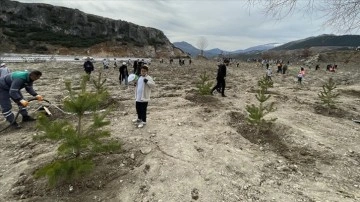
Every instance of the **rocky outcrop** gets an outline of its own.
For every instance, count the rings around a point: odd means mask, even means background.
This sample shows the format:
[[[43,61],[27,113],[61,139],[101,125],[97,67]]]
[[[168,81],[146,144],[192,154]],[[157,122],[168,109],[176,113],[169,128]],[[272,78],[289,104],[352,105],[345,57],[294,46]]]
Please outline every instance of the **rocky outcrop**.
[[[174,47],[167,38],[162,31],[148,27],[139,26],[132,23],[120,20],[115,20],[85,13],[75,9],[54,6],[46,4],[32,3],[22,3],[14,1],[4,0],[0,0],[0,32],[1,52],[31,52],[57,54],[85,54],[101,54],[127,56],[161,57],[172,56],[183,53],[174,52]]]

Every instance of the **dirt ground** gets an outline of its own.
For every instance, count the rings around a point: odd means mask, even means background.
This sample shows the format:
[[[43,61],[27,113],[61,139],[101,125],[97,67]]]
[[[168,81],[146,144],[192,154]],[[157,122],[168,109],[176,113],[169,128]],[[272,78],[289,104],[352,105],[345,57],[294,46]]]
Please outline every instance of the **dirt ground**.
[[[119,86],[118,71],[113,69],[103,71],[108,78],[106,84],[113,99],[117,101],[117,106],[110,114],[111,125],[107,127],[112,133],[112,137],[122,142],[122,152],[96,156],[96,168],[92,174],[73,184],[66,184],[50,189],[46,184],[46,179],[35,180],[32,174],[40,165],[50,161],[56,154],[57,144],[49,141],[37,141],[32,138],[39,133],[34,123],[22,123],[23,128],[19,130],[6,130],[0,134],[0,201],[60,201],[173,202],[191,201],[208,202],[269,201],[284,202],[295,201],[318,202],[347,202],[360,201],[360,125],[351,120],[360,118],[360,68],[354,64],[338,64],[339,70],[335,73],[325,72],[325,64],[321,64],[321,70],[307,69],[303,85],[298,85],[295,77],[299,69],[299,65],[290,65],[289,72],[285,75],[276,74],[274,66],[274,87],[269,89],[270,101],[275,103],[276,110],[265,118],[278,118],[272,128],[259,135],[245,121],[247,114],[244,106],[257,103],[255,96],[258,80],[265,74],[265,70],[254,63],[240,63],[239,68],[232,64],[228,69],[226,93],[227,97],[223,98],[218,94],[211,96],[200,96],[196,94],[196,84],[202,72],[207,71],[211,76],[211,80],[215,82],[216,62],[195,60],[192,65],[179,66],[153,62],[150,67],[150,74],[155,80],[157,88],[152,91],[152,99],[149,103],[147,125],[141,129],[136,128],[130,121],[135,118],[134,87]],[[64,79],[72,79],[74,85],[78,85],[79,79],[83,73],[82,63],[61,63],[52,62],[33,64],[7,64],[12,70],[37,69],[43,71],[43,77],[34,84],[36,91],[61,109],[65,93]],[[319,105],[320,101],[318,97],[321,87],[331,76],[337,84],[340,95],[338,108],[329,114]],[[50,108],[54,119],[62,118],[71,119],[71,115],[64,114],[54,106],[43,103]],[[33,102],[29,106],[30,113],[36,116],[36,110],[42,103]],[[102,65],[97,62],[94,77],[100,70]],[[0,129],[6,127],[7,123],[2,119]],[[27,98],[31,97],[24,92]]]

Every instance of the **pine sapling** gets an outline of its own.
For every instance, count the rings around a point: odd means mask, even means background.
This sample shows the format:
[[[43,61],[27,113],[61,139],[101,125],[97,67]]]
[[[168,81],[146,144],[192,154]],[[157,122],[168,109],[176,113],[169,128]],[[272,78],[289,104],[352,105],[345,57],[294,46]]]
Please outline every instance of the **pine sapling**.
[[[261,130],[261,129],[270,124],[276,120],[276,118],[271,119],[269,120],[265,120],[264,117],[269,113],[275,111],[275,108],[273,107],[274,103],[273,102],[266,106],[265,103],[271,96],[269,95],[265,95],[265,90],[263,89],[259,89],[256,98],[259,102],[258,106],[253,105],[255,104],[248,105],[247,104],[246,109],[249,115],[249,117],[245,120],[252,125],[256,126],[258,135]]]
[[[110,137],[110,132],[102,128],[111,122],[105,119],[109,112],[109,109],[103,113],[97,113],[98,107],[107,97],[107,91],[100,92],[91,92],[87,90],[86,85],[87,78],[83,76],[80,91],[76,92],[72,90],[70,81],[65,83],[66,88],[69,92],[69,96],[64,101],[64,110],[75,114],[77,121],[73,122],[66,120],[59,119],[54,121],[49,121],[46,116],[39,116],[37,126],[44,133],[36,137],[39,139],[48,139],[59,142],[58,155],[51,163],[41,168],[35,172],[35,177],[48,177],[49,185],[56,185],[65,182],[71,182],[92,171],[94,166],[92,159],[95,155],[101,152],[108,152],[120,149],[120,142],[104,139]],[[93,112],[92,123],[86,123],[83,118],[88,111]]]
[[[258,81],[258,86],[265,92],[263,93],[267,93],[268,88],[272,88],[273,86],[273,81],[269,79],[268,80],[266,76],[265,76],[263,77],[262,78],[262,79]]]
[[[96,80],[93,80],[93,84],[95,88],[97,93],[102,93],[107,92],[107,90],[105,86],[106,80],[107,82],[106,78],[104,79],[102,79],[102,72],[100,71]]]
[[[213,82],[210,82],[209,75],[208,76],[206,72],[203,72],[199,77],[199,81],[197,85],[195,86],[198,88],[198,92],[202,95],[210,95],[211,93],[211,88],[213,84]]]
[[[336,107],[336,105],[342,102],[337,101],[339,95],[340,95],[339,93],[335,93],[334,90],[337,88],[335,83],[332,78],[329,78],[329,79],[328,83],[327,83],[322,86],[322,90],[318,95],[321,101],[322,101],[322,105],[324,105],[328,110],[328,114],[330,114],[331,109],[337,108]]]

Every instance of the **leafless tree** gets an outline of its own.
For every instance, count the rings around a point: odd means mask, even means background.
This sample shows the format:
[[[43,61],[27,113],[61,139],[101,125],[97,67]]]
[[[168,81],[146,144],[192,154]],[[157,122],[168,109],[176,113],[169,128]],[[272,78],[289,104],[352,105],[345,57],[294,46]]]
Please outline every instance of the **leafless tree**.
[[[307,48],[303,49],[303,50],[301,54],[302,57],[307,58],[311,56],[312,54],[312,50],[311,52],[310,48]]]
[[[204,37],[200,37],[197,43],[198,50],[199,48],[200,50],[200,55],[203,56],[204,51],[207,46],[208,46],[208,42],[206,38]]]
[[[292,14],[295,12],[302,12],[311,15],[315,13],[320,14],[324,19],[323,25],[332,27],[334,31],[342,33],[347,33],[352,31],[356,31],[360,30],[360,0],[248,0],[249,5],[253,6],[255,5],[259,5],[263,7],[266,14],[273,17],[277,19],[283,19],[287,16]]]

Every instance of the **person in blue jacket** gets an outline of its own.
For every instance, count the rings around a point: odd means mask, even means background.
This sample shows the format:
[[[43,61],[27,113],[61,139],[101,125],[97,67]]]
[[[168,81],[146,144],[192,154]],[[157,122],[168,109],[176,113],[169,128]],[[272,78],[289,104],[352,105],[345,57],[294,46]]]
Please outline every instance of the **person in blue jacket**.
[[[12,127],[17,128],[21,128],[16,121],[14,115],[11,111],[12,107],[10,99],[12,99],[19,107],[19,111],[23,118],[22,119],[23,122],[32,121],[36,120],[33,117],[29,116],[26,109],[28,102],[24,98],[20,91],[23,87],[30,95],[35,96],[37,100],[42,101],[43,97],[37,94],[33,88],[33,82],[37,80],[42,76],[42,71],[35,70],[30,72],[24,71],[16,71],[7,75],[0,79],[0,105],[2,109],[2,113],[7,121],[11,124]]]

